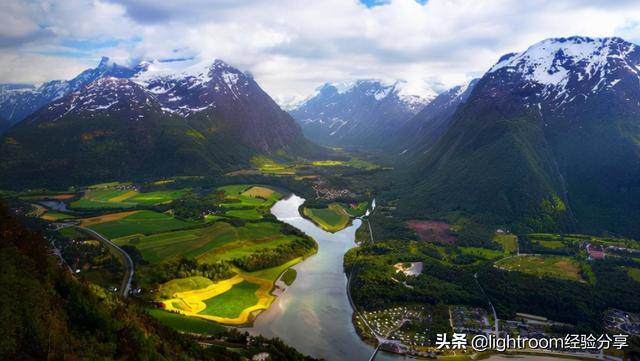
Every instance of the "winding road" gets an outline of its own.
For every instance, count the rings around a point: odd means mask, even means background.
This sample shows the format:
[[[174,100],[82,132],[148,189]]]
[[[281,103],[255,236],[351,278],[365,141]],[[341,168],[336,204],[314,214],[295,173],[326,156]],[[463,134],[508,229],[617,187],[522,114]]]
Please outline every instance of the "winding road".
[[[130,256],[121,248],[116,244],[107,238],[102,235],[91,229],[79,226],[74,226],[77,228],[91,234],[117,251],[121,253],[126,261],[126,268],[125,273],[120,289],[121,293],[123,297],[127,297],[130,291],[133,277],[134,273],[134,264]]]

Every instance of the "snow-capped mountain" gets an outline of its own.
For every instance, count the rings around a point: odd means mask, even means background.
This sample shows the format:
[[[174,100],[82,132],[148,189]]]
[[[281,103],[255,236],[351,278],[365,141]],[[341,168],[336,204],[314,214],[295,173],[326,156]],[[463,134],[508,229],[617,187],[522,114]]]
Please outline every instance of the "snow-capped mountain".
[[[619,38],[570,37],[549,39],[533,45],[523,52],[505,55],[476,83],[465,102],[452,114],[445,131],[425,154],[416,154],[410,164],[415,193],[406,202],[407,206],[446,212],[464,212],[482,216],[484,221],[498,223],[516,218],[521,229],[539,229],[564,227],[571,231],[589,232],[605,228],[611,232],[636,236],[640,235],[640,202],[640,77],[640,51],[636,45]]]
[[[189,61],[144,63],[140,65],[141,70],[131,80],[146,89],[158,102],[164,111],[183,117],[216,115],[227,119],[225,126],[234,131],[237,136],[247,143],[260,149],[269,152],[284,148],[303,137],[298,125],[293,122],[291,116],[282,110],[269,95],[264,92],[251,76],[220,60],[209,62],[197,62]]]
[[[319,150],[304,138],[299,125],[270,98],[250,76],[220,60],[205,63],[146,62],[124,72],[118,77],[103,72],[98,78],[44,106],[5,133],[10,142],[0,142],[0,172],[5,181],[23,183],[42,178],[43,171],[49,181],[62,183],[89,179],[96,180],[101,179],[169,174],[217,174],[223,170],[246,165],[253,155],[283,151],[289,154],[305,156]],[[39,167],[24,166],[34,158],[39,159]]]
[[[109,76],[123,78],[132,76],[137,70],[128,68],[111,62],[109,58],[103,57],[96,68],[86,70],[71,80],[57,80],[46,82],[37,87],[30,85],[20,85],[4,84],[0,85],[0,116],[4,117],[8,121],[10,125],[16,124],[43,106],[81,88],[95,80],[103,76]]]
[[[317,89],[316,93],[296,108],[290,111],[291,115],[301,124],[303,131],[307,137],[322,144],[345,146],[378,146],[380,142],[387,139],[389,135],[398,130],[405,122],[419,111],[431,100],[435,97],[435,92],[419,95],[408,93],[405,82],[397,82],[389,84],[378,80],[361,80],[353,82],[325,84]]]
[[[496,90],[510,82],[512,87],[518,87],[527,96],[522,99],[529,105],[541,106],[545,104],[556,110],[584,104],[593,96],[602,92],[611,92],[631,86],[636,86],[640,77],[640,49],[636,45],[619,38],[603,38],[572,37],[548,39],[534,45],[523,52],[504,55],[487,73],[488,78],[494,80]],[[500,97],[501,93],[495,92],[493,97]]]
[[[117,78],[109,76],[99,78],[78,91],[74,92],[63,98],[55,101],[44,107],[25,120],[23,123],[54,122],[65,116],[85,116],[92,117],[99,114],[101,116],[107,115],[116,116],[120,119],[135,120],[144,117],[145,113],[151,111],[157,114],[162,112],[160,104],[140,85],[127,78]]]

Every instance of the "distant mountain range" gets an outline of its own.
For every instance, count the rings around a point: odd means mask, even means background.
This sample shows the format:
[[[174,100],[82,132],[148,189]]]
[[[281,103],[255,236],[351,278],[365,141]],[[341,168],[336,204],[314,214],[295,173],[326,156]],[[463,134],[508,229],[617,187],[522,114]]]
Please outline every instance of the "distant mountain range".
[[[254,154],[275,154],[308,155],[322,150],[307,141],[295,121],[274,102],[250,76],[219,60],[210,63],[176,62],[145,62],[132,69],[113,64],[104,58],[98,67],[84,72],[70,81],[51,82],[31,90],[32,96],[14,94],[14,100],[33,106],[29,99],[43,100],[43,88],[47,84],[59,84],[58,90],[48,103],[8,130],[0,146],[0,177],[5,184],[80,184],[97,180],[185,174],[215,174],[245,165]]]
[[[381,141],[387,141],[390,134],[395,133],[412,117],[417,113],[431,100],[435,97],[435,93],[420,95],[410,94],[405,90],[406,84],[401,82],[389,84],[376,80],[360,80],[351,83],[325,84],[318,89],[314,95],[289,112],[300,124],[305,135],[310,139],[321,144],[335,146],[349,146],[372,147],[379,146]]]
[[[433,215],[461,214],[482,215],[483,221],[495,224],[508,224],[514,221],[524,230],[576,229],[587,232],[604,230],[629,235],[640,236],[640,146],[640,48],[619,38],[601,38],[571,37],[545,40],[532,46],[524,52],[505,55],[475,84],[465,100],[447,111],[452,115],[437,120],[438,124],[448,124],[436,141],[426,133],[426,144],[407,144],[405,149],[413,155],[409,160],[411,192],[402,203],[405,214],[414,214],[417,209]],[[417,123],[427,128],[435,111],[426,108],[421,118],[409,122],[415,130]]]
[[[57,80],[46,82],[37,87],[25,84],[0,84],[0,116],[8,121],[10,126],[19,122],[43,106],[53,101],[61,98],[70,93],[78,90],[95,80],[101,77],[108,76],[122,78],[133,76],[139,69],[132,69],[114,63],[104,56],[96,68],[86,70],[71,80]]]

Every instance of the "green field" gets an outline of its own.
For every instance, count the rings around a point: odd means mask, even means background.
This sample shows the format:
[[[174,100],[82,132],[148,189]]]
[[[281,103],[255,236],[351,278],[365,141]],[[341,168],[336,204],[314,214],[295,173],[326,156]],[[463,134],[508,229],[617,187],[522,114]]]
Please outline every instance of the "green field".
[[[142,234],[146,235],[156,233],[164,232],[191,227],[199,223],[189,221],[185,221],[174,218],[166,214],[153,211],[148,211],[144,210],[130,215],[118,220],[91,225],[90,228],[107,237],[112,239],[137,234]]]
[[[231,260],[248,255],[292,241],[296,237],[282,235],[280,224],[268,222],[260,223],[249,223],[241,227],[235,227],[227,222],[218,221],[206,227],[153,234],[146,236],[133,236],[117,238],[113,240],[120,245],[128,244],[134,246],[141,252],[144,259],[149,262],[156,263],[172,258],[180,257],[195,258],[204,263],[211,263],[222,260]]]
[[[291,260],[279,266],[257,271],[251,272],[246,273],[247,275],[266,280],[270,282],[275,283],[278,278],[288,269],[292,267],[304,259],[300,257]]]
[[[182,278],[172,280],[167,282],[163,284],[159,287],[158,292],[161,298],[172,298],[175,293],[180,292],[188,291],[198,289],[205,288],[209,286],[214,283],[210,279],[200,276],[194,276],[190,277]]]
[[[517,251],[517,236],[510,234],[496,234],[493,240],[501,245],[505,253],[510,254],[515,254]]]
[[[181,198],[191,190],[187,189],[181,189],[179,190],[155,191],[152,192],[140,193],[132,197],[127,199],[126,201],[140,205],[154,205],[169,202]]]
[[[209,214],[204,216],[204,222],[207,223],[214,222],[219,220],[226,219],[226,217],[220,215],[214,214]]]
[[[326,231],[333,232],[339,231],[347,227],[351,219],[350,215],[338,204],[335,203],[330,205],[326,208],[309,208],[305,207],[303,210],[303,214]]]
[[[282,281],[288,286],[290,286],[295,280],[297,276],[297,271],[294,269],[290,268],[285,271],[281,277]]]
[[[291,175],[295,174],[295,167],[277,162],[269,158],[262,156],[254,156],[250,161],[254,168],[258,169],[262,173],[282,175]]]
[[[562,234],[540,233],[527,234],[530,239],[541,241],[545,240],[548,241],[561,241],[568,244],[587,241],[593,244],[608,245],[612,245],[631,248],[640,249],[640,242],[630,239],[621,238],[603,237],[581,234]]]
[[[541,240],[537,242],[542,246],[542,247],[555,250],[564,248],[565,244],[561,241],[557,240]]]
[[[96,188],[91,188],[85,192],[82,198],[71,203],[69,207],[79,209],[126,209],[135,207],[139,205],[154,205],[168,202],[183,197],[190,189],[162,191],[156,191],[141,193],[135,190],[127,189],[120,190],[112,188],[98,187]]]
[[[342,206],[343,208],[350,216],[355,217],[359,217],[364,215],[366,211],[369,206],[369,202],[360,202],[354,206],[347,204]]]
[[[356,158],[352,158],[348,161],[336,160],[325,160],[315,161],[311,163],[312,166],[323,167],[336,167],[340,166],[345,167],[350,167],[358,169],[369,170],[373,170],[381,168],[379,165],[366,161]]]
[[[258,303],[258,297],[256,293],[261,286],[257,284],[244,281],[235,285],[228,291],[222,294],[204,301],[206,308],[198,314],[230,318],[237,318],[243,310]]]
[[[628,267],[627,270],[628,275],[635,281],[638,282],[640,282],[640,268],[636,268]]]
[[[224,192],[226,197],[226,201],[220,205],[227,208],[246,208],[250,207],[257,208],[269,208],[277,201],[282,198],[281,194],[265,187],[246,185],[231,185],[218,188],[218,190]]]
[[[137,236],[121,238],[113,240],[120,245],[128,244],[134,246],[141,252],[144,259],[149,262],[156,263],[172,258],[183,257],[194,258],[211,250],[237,239],[237,232],[235,227],[223,222],[217,222],[207,227],[154,234],[140,237]]]
[[[149,309],[147,312],[165,326],[169,327],[181,332],[195,333],[207,335],[218,335],[225,330],[225,327],[213,322],[205,320],[200,318],[184,316],[176,313],[168,312],[158,309]]]
[[[578,262],[572,258],[563,256],[556,256],[546,255],[544,256],[517,256],[506,258],[497,262],[495,266],[499,268],[511,271],[517,271],[541,277],[550,277],[554,278],[578,281],[583,281],[580,271],[580,266]]]
[[[243,209],[231,210],[224,213],[224,215],[228,217],[244,219],[249,220],[256,220],[260,219],[264,216],[263,215],[255,209],[251,208],[252,209]]]
[[[485,248],[475,247],[459,247],[459,249],[462,254],[475,256],[490,260],[491,259],[496,259],[504,256],[504,252]]]

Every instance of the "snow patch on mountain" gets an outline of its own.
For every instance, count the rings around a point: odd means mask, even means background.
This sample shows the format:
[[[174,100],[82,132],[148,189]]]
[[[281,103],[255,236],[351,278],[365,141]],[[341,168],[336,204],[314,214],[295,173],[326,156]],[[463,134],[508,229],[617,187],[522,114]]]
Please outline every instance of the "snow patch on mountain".
[[[568,38],[560,38],[548,39],[533,45],[523,52],[505,55],[489,70],[487,74],[502,72],[518,74],[525,80],[539,84],[543,86],[542,96],[546,98],[553,93],[554,98],[567,99],[570,83],[591,82],[590,92],[594,93],[608,85],[612,84],[617,78],[608,79],[610,75],[621,67],[635,74],[639,74],[637,57],[638,47],[619,38],[605,38],[572,37]]]

